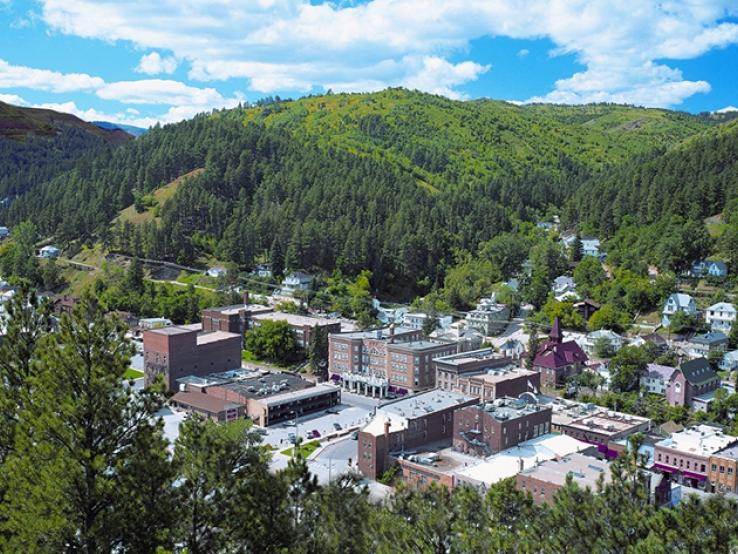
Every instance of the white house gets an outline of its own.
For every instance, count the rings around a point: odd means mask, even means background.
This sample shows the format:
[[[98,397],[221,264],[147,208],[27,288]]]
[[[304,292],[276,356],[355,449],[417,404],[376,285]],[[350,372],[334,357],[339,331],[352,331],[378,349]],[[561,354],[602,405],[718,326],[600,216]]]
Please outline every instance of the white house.
[[[687,354],[692,358],[699,358],[703,357],[708,358],[712,352],[725,352],[727,348],[728,339],[726,335],[718,330],[700,335],[692,337],[688,343],[688,347]]]
[[[523,343],[516,339],[509,338],[498,346],[500,352],[503,356],[508,357],[514,359],[518,359],[522,354],[525,350]]]
[[[5,226],[0,226],[0,240],[8,237],[9,235],[9,228]]]
[[[720,331],[724,333],[728,333],[736,319],[737,310],[733,304],[725,302],[719,302],[707,308],[705,312],[705,319],[712,331]]]
[[[595,331],[590,332],[579,341],[580,345],[589,356],[593,356],[596,344],[600,339],[604,339],[608,341],[610,348],[613,353],[620,349],[624,343],[623,337],[613,331],[605,329]]]
[[[650,393],[657,394],[663,396],[665,395],[670,381],[674,373],[678,370],[673,367],[650,363],[646,366],[646,372],[640,377],[640,386],[645,389]]]
[[[404,316],[408,311],[408,307],[403,305],[382,305],[380,301],[376,298],[373,298],[372,303],[377,315],[377,319],[384,325],[394,324],[399,325],[403,324]]]
[[[576,283],[572,277],[561,275],[563,276],[555,277],[552,289],[555,299],[560,302],[568,300],[579,300],[579,296],[576,291]]]
[[[282,287],[282,292],[286,294],[292,294],[297,291],[306,291],[311,289],[314,281],[314,277],[306,273],[299,271],[295,271],[288,274],[281,283]]]
[[[61,253],[61,249],[51,245],[42,247],[39,251],[39,256],[43,258],[54,258],[59,257]]]
[[[271,265],[269,264],[258,264],[254,269],[252,274],[263,278],[271,278],[272,274]]]
[[[670,324],[672,316],[679,311],[680,311],[693,316],[697,314],[697,306],[694,298],[689,295],[681,293],[672,293],[665,303],[662,312],[662,325],[666,327]]]
[[[226,268],[217,266],[216,267],[212,267],[207,270],[207,274],[209,277],[216,278],[225,277],[225,276],[227,272]]]
[[[581,252],[583,256],[588,256],[599,257],[601,253],[600,250],[600,240],[596,238],[588,237],[581,237]]]
[[[430,316],[428,314],[421,312],[405,312],[402,321],[402,326],[417,330],[422,330],[425,323]],[[452,316],[441,315],[436,317],[437,321],[436,324],[437,328],[448,329],[452,322]]]
[[[490,297],[481,299],[474,310],[468,313],[466,317],[467,327],[478,331],[486,336],[498,333],[504,330],[507,326],[510,314],[510,310],[508,306],[496,302],[496,294]]]
[[[728,371],[738,369],[738,350],[734,350],[725,353],[722,361],[720,365],[721,369]]]

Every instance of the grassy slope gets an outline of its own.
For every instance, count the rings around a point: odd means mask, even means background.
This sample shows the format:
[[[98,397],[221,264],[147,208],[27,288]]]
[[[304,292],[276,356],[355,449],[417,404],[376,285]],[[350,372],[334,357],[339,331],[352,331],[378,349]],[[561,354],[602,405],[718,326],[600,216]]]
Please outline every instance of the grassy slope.
[[[160,208],[174,195],[181,184],[189,177],[195,176],[202,172],[203,168],[199,168],[181,176],[160,188],[153,193],[157,203],[157,207]],[[134,224],[140,224],[158,219],[155,213],[155,208],[150,208],[140,213],[136,211],[133,204],[121,211],[120,215],[113,221],[114,224],[119,221],[124,222],[130,222]]]
[[[448,183],[492,176],[508,168],[519,174],[530,169],[555,170],[562,152],[578,163],[596,170],[608,164],[615,164],[655,147],[671,146],[711,125],[688,115],[669,111],[606,105],[569,107],[542,105],[521,107],[500,101],[486,100],[463,102],[400,89],[391,89],[371,94],[344,94],[305,98],[300,100],[246,110],[241,114],[245,123],[253,122],[290,129],[298,137],[317,144],[386,159],[411,171],[420,183],[432,188],[442,187]],[[414,163],[409,145],[443,152],[449,159],[445,172],[423,169]],[[362,121],[371,116],[379,116],[384,133],[379,136],[362,130]]]

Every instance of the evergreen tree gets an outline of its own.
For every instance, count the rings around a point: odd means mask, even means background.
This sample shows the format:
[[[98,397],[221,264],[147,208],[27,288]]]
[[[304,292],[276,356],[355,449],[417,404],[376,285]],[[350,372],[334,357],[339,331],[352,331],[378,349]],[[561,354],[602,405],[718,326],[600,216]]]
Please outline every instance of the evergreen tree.
[[[311,368],[315,374],[326,380],[328,377],[327,367],[328,369],[328,332],[326,328],[316,325],[312,329],[308,347],[308,358]]]
[[[281,242],[276,235],[272,242],[270,250],[270,262],[273,277],[280,279],[283,275],[285,270],[285,262]]]

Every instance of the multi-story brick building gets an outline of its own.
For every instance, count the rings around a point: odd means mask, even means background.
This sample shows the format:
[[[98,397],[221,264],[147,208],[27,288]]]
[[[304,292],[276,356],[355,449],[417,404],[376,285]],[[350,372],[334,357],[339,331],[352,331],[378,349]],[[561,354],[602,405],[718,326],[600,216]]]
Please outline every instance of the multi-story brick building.
[[[249,326],[249,319],[253,316],[260,314],[269,313],[273,311],[273,307],[257,304],[251,304],[248,293],[244,293],[244,304],[211,308],[202,311],[202,322],[204,331],[224,331],[243,335]]]
[[[396,457],[408,451],[439,441],[451,441],[453,434],[453,417],[456,410],[476,404],[476,398],[435,389],[417,395],[388,403],[378,408],[372,420],[358,433],[358,465],[362,475],[374,480],[395,463]]]
[[[573,453],[563,458],[546,461],[531,468],[524,469],[515,476],[516,488],[521,491],[530,493],[534,502],[538,504],[545,503],[552,503],[556,492],[565,485],[569,476],[582,489],[588,489],[595,490],[600,479],[607,484],[611,479],[611,472],[607,462],[579,453]]]
[[[340,333],[341,329],[341,321],[337,319],[310,316],[280,312],[269,312],[267,313],[260,313],[250,316],[250,326],[257,326],[264,321],[285,321],[294,333],[298,345],[302,348],[307,348],[312,334],[316,327],[325,329],[329,333]]]
[[[453,447],[462,452],[484,457],[492,455],[511,447],[550,432],[552,408],[535,404],[529,404],[517,399],[502,398],[495,401],[457,410],[454,415]]]
[[[556,317],[551,331],[549,340],[540,345],[533,362],[534,369],[541,373],[541,384],[553,387],[563,385],[566,379],[581,372],[588,358],[580,346],[574,341],[564,341],[558,316]]]
[[[490,402],[499,398],[510,397],[517,397],[526,392],[538,393],[540,388],[540,373],[522,368],[507,368],[491,369],[482,374],[465,376],[458,379],[458,385],[452,391],[479,397],[482,402]]]
[[[713,491],[721,493],[738,493],[738,445],[733,445],[716,452],[709,457],[708,472],[708,479],[712,487]]]
[[[708,482],[708,473],[711,466],[710,458],[720,451],[738,443],[738,438],[724,434],[720,428],[702,424],[673,434],[669,438],[656,442],[654,450],[654,468],[671,476],[672,480],[692,487],[705,488]]]
[[[436,378],[436,386],[442,390],[455,391],[460,391],[460,381],[471,376],[484,374],[492,370],[514,369],[515,365],[511,359],[500,355],[491,347],[477,350],[437,357],[433,361]]]
[[[202,332],[200,324],[181,326],[172,326],[143,331],[144,357],[144,385],[149,386],[159,375],[163,376],[168,391],[177,391],[177,379],[190,375],[200,376],[241,367],[241,356],[242,344],[241,335],[222,331]]]
[[[695,402],[702,403],[701,399],[709,402],[708,395],[720,387],[720,378],[710,366],[708,360],[704,358],[698,358],[681,364],[671,376],[666,389],[665,395],[669,405],[693,407]]]
[[[402,394],[426,390],[435,386],[434,358],[456,352],[456,344],[448,341],[422,339],[420,330],[390,327],[373,331],[333,334],[329,336],[329,369],[333,379],[342,383],[343,387],[349,390],[382,398],[390,392]]]

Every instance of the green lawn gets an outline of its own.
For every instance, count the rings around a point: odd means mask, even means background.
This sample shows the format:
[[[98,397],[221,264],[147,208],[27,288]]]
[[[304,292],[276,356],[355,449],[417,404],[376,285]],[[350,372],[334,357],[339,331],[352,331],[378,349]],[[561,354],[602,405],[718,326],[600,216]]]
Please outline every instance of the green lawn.
[[[128,380],[131,379],[136,379],[140,378],[144,376],[144,373],[135,369],[131,368],[128,368],[124,374],[124,379]]]
[[[299,445],[299,452],[305,459],[312,453],[320,446],[320,441],[312,441]],[[293,454],[293,448],[289,448],[281,452],[283,455],[291,457]]]

